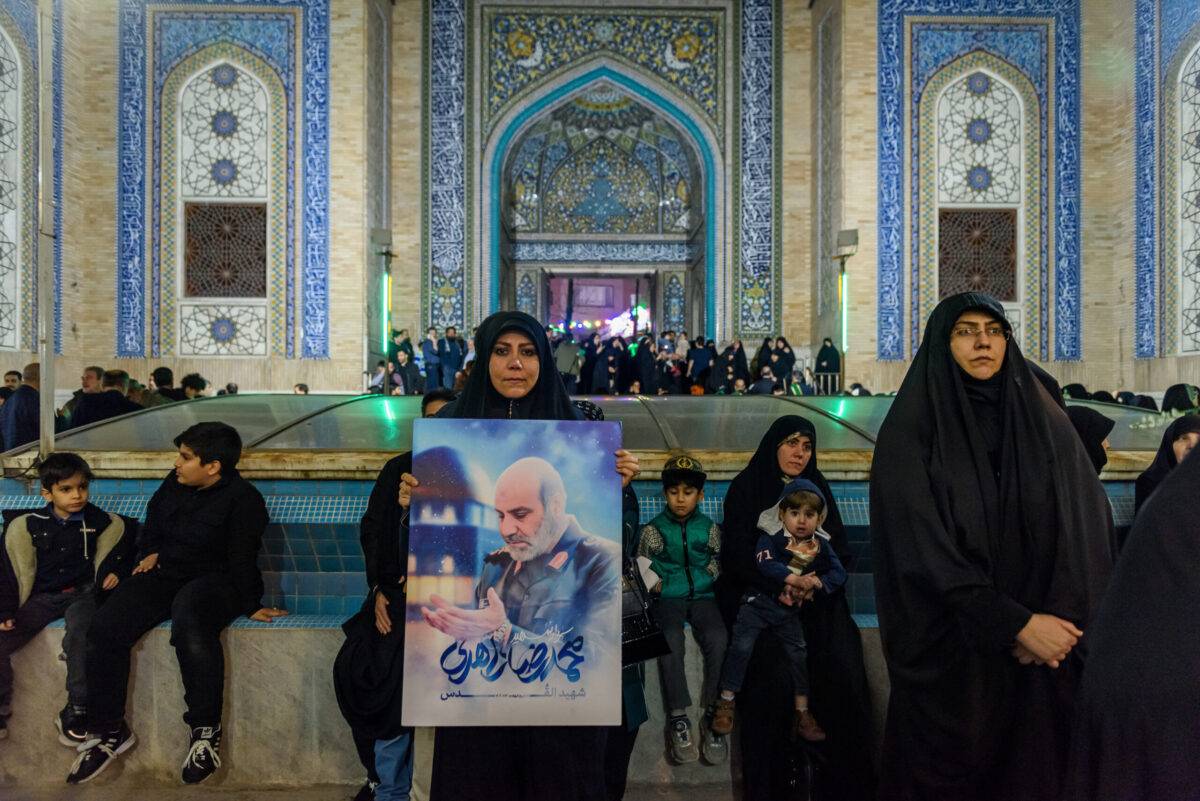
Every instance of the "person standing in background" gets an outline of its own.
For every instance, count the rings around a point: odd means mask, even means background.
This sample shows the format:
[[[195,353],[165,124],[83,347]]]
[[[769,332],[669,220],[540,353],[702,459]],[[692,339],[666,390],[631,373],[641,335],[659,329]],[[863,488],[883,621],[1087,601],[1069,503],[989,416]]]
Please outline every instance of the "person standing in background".
[[[440,353],[441,347],[436,326],[430,326],[427,330],[425,339],[419,343],[422,352],[426,381],[426,390],[438,389],[441,385]]]
[[[457,372],[462,369],[466,348],[465,344],[462,339],[458,337],[456,327],[448,326],[445,332],[445,336],[438,345],[438,354],[440,361],[442,380],[440,386],[453,387]]]

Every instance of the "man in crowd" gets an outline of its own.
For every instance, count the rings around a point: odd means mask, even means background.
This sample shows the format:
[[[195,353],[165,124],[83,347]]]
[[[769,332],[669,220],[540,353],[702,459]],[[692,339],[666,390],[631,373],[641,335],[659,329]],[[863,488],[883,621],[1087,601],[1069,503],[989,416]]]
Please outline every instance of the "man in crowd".
[[[101,380],[105,369],[99,366],[90,366],[85,368],[81,376],[81,387],[73,393],[73,397],[64,405],[59,415],[59,431],[71,427],[71,418],[81,398],[86,394],[95,394],[101,392]]]
[[[4,386],[15,391],[21,384],[23,380],[22,372],[13,370],[5,373],[4,378]]]
[[[403,349],[396,352],[397,361],[394,365],[392,380],[394,387],[391,394],[414,395],[421,393],[421,380],[420,373],[416,365],[410,360],[409,353]]]
[[[181,382],[181,386],[186,400],[202,396],[207,388],[208,384],[207,380],[197,373],[193,373],[184,376]]]
[[[441,378],[440,357],[441,345],[436,327],[431,326],[427,329],[426,336],[419,344],[422,352],[427,391],[442,387]]]
[[[39,389],[40,379],[40,364],[36,362],[26,365],[21,374],[11,370],[6,376],[6,387],[10,376],[16,374],[21,382],[12,395],[0,408],[0,448],[7,450],[39,439],[40,425],[39,421],[40,401]]]
[[[123,370],[109,370],[104,373],[101,382],[101,393],[84,394],[71,417],[71,428],[76,428],[139,410],[143,408],[127,398],[130,381],[128,373]]]
[[[151,373],[151,380],[155,388],[153,391],[143,393],[143,406],[152,407],[178,401],[185,400],[186,396],[183,390],[174,387],[173,370],[164,366],[160,366]]]
[[[440,342],[438,347],[442,378],[441,386],[454,387],[455,377],[458,371],[462,369],[466,348],[464,341],[457,334],[455,326],[448,326],[446,330],[444,339]]]

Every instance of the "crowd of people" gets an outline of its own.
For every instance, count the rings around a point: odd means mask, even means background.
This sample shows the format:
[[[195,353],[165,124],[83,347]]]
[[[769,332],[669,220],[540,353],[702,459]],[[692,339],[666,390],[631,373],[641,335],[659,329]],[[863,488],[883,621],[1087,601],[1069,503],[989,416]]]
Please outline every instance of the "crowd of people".
[[[1200,797],[1200,769],[1185,746],[1195,735],[1197,639],[1183,635],[1196,590],[1197,541],[1189,507],[1199,473],[1200,422],[1194,386],[1170,394],[1192,404],[1166,428],[1157,457],[1138,480],[1136,521],[1125,543],[1117,542],[1110,503],[1098,478],[1112,421],[1092,407],[1067,408],[1056,380],[1022,356],[999,302],[966,292],[940,302],[877,438],[870,485],[871,567],[890,690],[881,762],[875,771],[871,705],[860,635],[846,600],[845,582],[854,562],[836,497],[818,466],[817,428],[802,416],[777,418],[726,492],[720,524],[699,512],[708,475],[695,456],[677,452],[662,469],[663,512],[643,522],[631,483],[641,470],[636,455],[617,450],[614,466],[622,482],[623,558],[648,560],[653,614],[670,648],[660,659],[668,756],[675,762],[727,763],[734,725],[739,726],[743,797],[752,801],[796,798],[1080,801]],[[184,685],[191,744],[181,771],[184,783],[202,782],[221,766],[222,630],[240,614],[268,623],[287,611],[266,606],[256,557],[268,519],[260,492],[237,474],[241,438],[223,423],[201,423],[179,434],[175,467],[151,499],[143,525],[88,504],[89,467],[75,454],[56,453],[39,465],[44,509],[10,517],[0,561],[0,732],[11,705],[13,679],[8,657],[54,618],[66,615],[67,703],[56,719],[61,741],[79,751],[67,781],[88,782],[137,742],[125,718],[131,647],[151,628],[169,618]],[[412,732],[402,725],[400,709],[409,510],[418,480],[407,452],[391,459],[379,474],[360,527],[369,593],[333,669],[337,695],[368,777],[358,799],[408,799],[414,762]],[[622,724],[611,727],[439,727],[432,755],[432,799],[620,799],[638,729],[648,718],[640,666],[622,671]],[[459,392],[442,386],[425,392],[421,416],[566,420],[603,419],[598,406],[569,397],[558,355],[543,327],[525,314],[501,311],[473,332],[482,356],[455,369]],[[687,715],[693,702],[683,664],[685,622],[705,655],[698,732]],[[754,359],[777,364],[786,355],[775,340]],[[666,348],[645,339],[638,348],[655,363]]]

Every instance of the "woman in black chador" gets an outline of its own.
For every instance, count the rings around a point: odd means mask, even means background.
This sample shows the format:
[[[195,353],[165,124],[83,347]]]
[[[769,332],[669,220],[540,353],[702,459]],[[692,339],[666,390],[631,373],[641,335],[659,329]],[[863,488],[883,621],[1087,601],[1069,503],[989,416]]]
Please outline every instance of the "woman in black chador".
[[[869,692],[859,632],[851,616],[843,590],[830,594],[818,593],[801,607],[810,679],[810,707],[829,737],[824,744],[814,750],[814,778],[811,797],[819,801],[867,801],[875,796]],[[740,596],[751,585],[777,598],[781,590],[759,572],[755,556],[760,515],[767,509],[778,525],[775,503],[786,481],[804,477],[818,486],[827,502],[827,516],[822,526],[847,570],[853,570],[844,527],[835,498],[817,465],[817,437],[813,423],[797,415],[777,418],[762,439],[748,466],[733,481],[725,497],[719,598],[728,622],[732,622]],[[806,797],[802,746],[791,737],[794,707],[791,672],[781,642],[773,635],[765,632],[757,640],[738,701],[745,801],[787,801]]]
[[[606,797],[604,767],[606,729],[597,726],[492,727],[438,727],[436,734],[431,793],[433,801],[464,801],[471,799],[526,801],[558,799],[597,801]],[[519,312],[499,312],[484,320],[476,334],[478,361],[461,395],[440,411],[437,417],[578,420],[585,417],[572,403],[559,377],[544,329],[534,318]],[[630,482],[638,470],[636,458],[623,450],[617,452],[616,466],[628,495]],[[403,475],[402,500],[417,482],[410,474]]]
[[[1072,702],[1083,665],[1084,635],[1095,613],[1111,573],[1115,549],[1110,507],[1092,464],[1064,411],[1020,353],[1001,305],[987,294],[965,293],[944,299],[931,314],[923,341],[878,436],[870,480],[871,528],[877,611],[891,685],[879,794],[890,801],[937,799],[959,801],[1059,799],[1065,774]]]
[[[1192,453],[1165,480],[1139,514],[1123,550],[1106,597],[1088,632],[1089,656],[1077,697],[1067,798],[1071,801],[1155,801],[1200,799],[1200,761],[1195,754],[1200,728],[1200,638],[1196,637],[1195,607],[1200,595],[1200,532],[1195,515],[1196,486],[1200,485],[1200,457]]]
[[[1157,453],[1150,465],[1135,481],[1135,515],[1141,508],[1167,476],[1200,441],[1200,415],[1185,415],[1173,421],[1165,430]]]

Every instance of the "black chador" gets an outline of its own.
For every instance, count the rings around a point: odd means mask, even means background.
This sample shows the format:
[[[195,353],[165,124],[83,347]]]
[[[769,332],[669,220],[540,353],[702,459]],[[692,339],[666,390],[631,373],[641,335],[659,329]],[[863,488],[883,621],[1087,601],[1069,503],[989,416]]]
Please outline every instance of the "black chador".
[[[1011,328],[999,303],[986,295],[967,293],[946,298],[933,312],[920,347],[878,436],[870,480],[871,529],[877,610],[891,685],[880,784],[883,799],[1026,800],[1058,799],[1066,766],[1072,704],[1087,644],[1086,634],[1110,576],[1115,546],[1110,508],[1092,463],[1064,411],[1013,341],[1008,342],[1000,371],[987,381],[973,379],[955,363],[950,344],[952,329],[964,311],[981,311],[996,319],[1010,338]],[[1086,632],[1060,668],[1020,664],[1013,654],[1015,639],[1035,612],[1058,616]]]
[[[1200,594],[1200,526],[1196,519],[1196,488],[1200,483],[1200,457],[1194,451],[1169,475],[1139,513],[1116,568],[1109,590],[1088,633],[1088,660],[1078,694],[1067,800],[1119,799],[1123,801],[1156,801],[1200,798],[1200,762],[1195,753],[1200,727],[1200,638],[1196,637],[1195,607]]]

